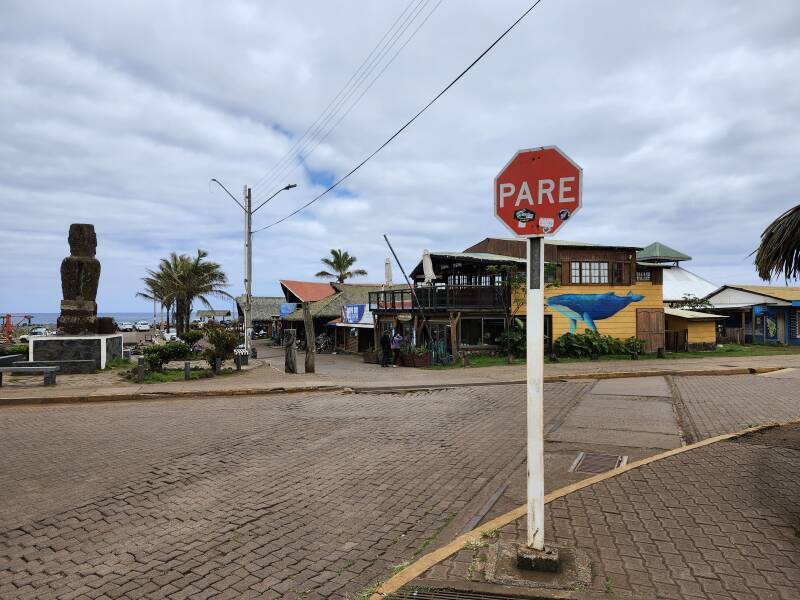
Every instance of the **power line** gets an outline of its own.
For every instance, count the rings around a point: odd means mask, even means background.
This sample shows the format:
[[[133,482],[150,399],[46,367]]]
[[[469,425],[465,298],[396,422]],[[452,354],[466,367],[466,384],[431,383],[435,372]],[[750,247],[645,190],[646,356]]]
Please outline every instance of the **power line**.
[[[345,98],[350,93],[347,89],[359,86],[358,81],[366,70],[381,56],[385,49],[394,45],[397,35],[397,31],[389,41],[384,44],[386,39],[395,28],[399,30],[403,23],[398,28],[398,24],[417,1],[417,7],[429,0],[411,0],[406,7],[398,16],[350,78],[329,103],[319,116],[295,142],[282,158],[260,179],[256,182],[255,186],[260,186],[268,179],[272,178],[285,163],[296,155],[298,147],[305,141],[310,133],[312,138],[318,128],[324,126],[325,119],[335,115]],[[405,18],[407,23],[411,15]],[[382,45],[385,47],[378,51]],[[330,115],[326,116],[330,110]]]
[[[336,121],[314,144],[305,154],[302,160],[307,160],[316,149],[321,145],[349,114],[353,109],[380,78],[383,74],[399,55],[402,51],[413,39],[419,31],[438,8],[443,0],[439,0],[433,8],[424,18],[406,40],[377,74],[361,92],[359,95],[339,117]],[[288,177],[303,163],[298,162],[292,166],[287,172],[285,169],[281,176],[282,180]],[[304,152],[308,144],[314,142],[314,137],[308,139],[306,146],[297,152],[298,158]],[[269,190],[263,192],[261,197],[267,194]],[[321,127],[318,133],[321,133],[322,129]],[[273,186],[274,182],[277,178],[273,178]]]
[[[543,1],[537,0],[528,8],[506,30],[454,79],[446,86],[430,101],[399,129],[361,162],[317,196],[296,210],[266,226],[253,232],[256,233],[273,227],[283,222],[307,208],[322,198],[357,171],[395,139],[466,74],[533,10]]]

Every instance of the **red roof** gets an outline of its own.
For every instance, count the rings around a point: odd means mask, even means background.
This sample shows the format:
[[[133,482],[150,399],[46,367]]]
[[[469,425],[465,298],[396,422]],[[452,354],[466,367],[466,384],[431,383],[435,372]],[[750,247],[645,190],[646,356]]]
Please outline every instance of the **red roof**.
[[[335,294],[336,290],[329,283],[315,282],[308,282],[288,280],[280,280],[280,284],[289,291],[301,301],[307,301],[312,302],[321,300]]]

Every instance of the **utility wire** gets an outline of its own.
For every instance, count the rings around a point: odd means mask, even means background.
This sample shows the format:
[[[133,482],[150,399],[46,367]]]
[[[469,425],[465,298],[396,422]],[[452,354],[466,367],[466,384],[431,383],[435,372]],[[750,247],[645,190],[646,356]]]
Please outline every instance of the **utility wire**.
[[[341,103],[340,99],[347,93],[353,82],[360,78],[363,70],[376,59],[374,57],[377,50],[379,55],[387,47],[393,45],[396,33],[384,46],[384,41],[397,26],[417,0],[411,0],[405,8],[386,31],[361,64],[313,123],[308,128],[301,137],[297,139],[287,152],[253,187],[260,186],[268,179],[274,176],[287,160],[295,156],[297,149],[303,142],[312,133],[325,118],[330,110],[333,116],[337,111],[337,105]],[[417,7],[421,4],[428,0],[418,0]],[[384,49],[379,49],[383,45]]]
[[[375,150],[352,169],[317,196],[294,211],[270,224],[255,231],[253,233],[269,229],[283,222],[307,208],[322,198],[351,176],[388,145],[463,77],[536,7],[543,1],[537,0],[519,17],[489,46],[453,80],[398,130]]]
[[[313,153],[333,132],[350,113],[366,94],[373,86],[404,49],[412,40],[433,14],[439,7],[443,0],[439,0],[433,8],[424,18],[406,40],[377,74],[361,92],[358,96],[340,116],[332,126],[322,135],[306,153],[305,148],[298,150],[297,154],[301,161],[294,164],[289,171],[284,171],[280,178],[286,179],[299,168],[303,161],[307,160]],[[309,138],[306,145],[314,142],[314,138]],[[265,196],[269,191],[262,192],[261,197]],[[304,156],[301,155],[305,152]]]

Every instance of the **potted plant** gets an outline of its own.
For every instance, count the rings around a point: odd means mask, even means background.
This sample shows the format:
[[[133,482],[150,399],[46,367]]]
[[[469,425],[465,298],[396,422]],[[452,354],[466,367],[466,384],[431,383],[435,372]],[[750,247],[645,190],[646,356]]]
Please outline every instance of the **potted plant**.
[[[405,356],[409,366],[414,367],[426,367],[429,363],[429,356],[427,348],[423,346],[411,348],[409,353]]]

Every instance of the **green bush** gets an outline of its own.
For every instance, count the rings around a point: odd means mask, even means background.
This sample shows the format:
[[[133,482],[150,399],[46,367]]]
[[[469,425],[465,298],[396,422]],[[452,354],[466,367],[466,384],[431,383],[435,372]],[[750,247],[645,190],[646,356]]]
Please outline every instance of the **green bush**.
[[[17,354],[21,354],[28,355],[28,344],[10,344],[12,345],[0,346],[0,356],[4,356]]]
[[[577,358],[588,357],[595,357],[605,355],[629,355],[642,352],[644,342],[633,337],[623,340],[610,336],[601,334],[596,331],[586,329],[583,334],[571,333],[565,333],[555,341],[554,349],[558,355]]]
[[[198,342],[204,337],[204,332],[197,330],[187,330],[180,334],[179,335],[180,339],[187,343],[189,346],[193,346],[194,344]]]
[[[496,335],[496,342],[500,351],[506,355],[511,354],[517,357],[521,357],[526,355],[527,348],[526,343],[526,333],[524,329],[519,327],[513,327]]]
[[[212,366],[217,358],[222,362],[233,357],[235,348],[242,342],[242,336],[238,331],[230,330],[220,326],[206,326],[206,339],[211,344],[211,348],[205,349],[204,356]]]
[[[185,359],[189,356],[191,349],[189,345],[182,341],[169,341],[164,344],[157,344],[144,348],[143,353],[145,361],[149,370],[154,371],[162,371],[163,365],[173,360]]]

